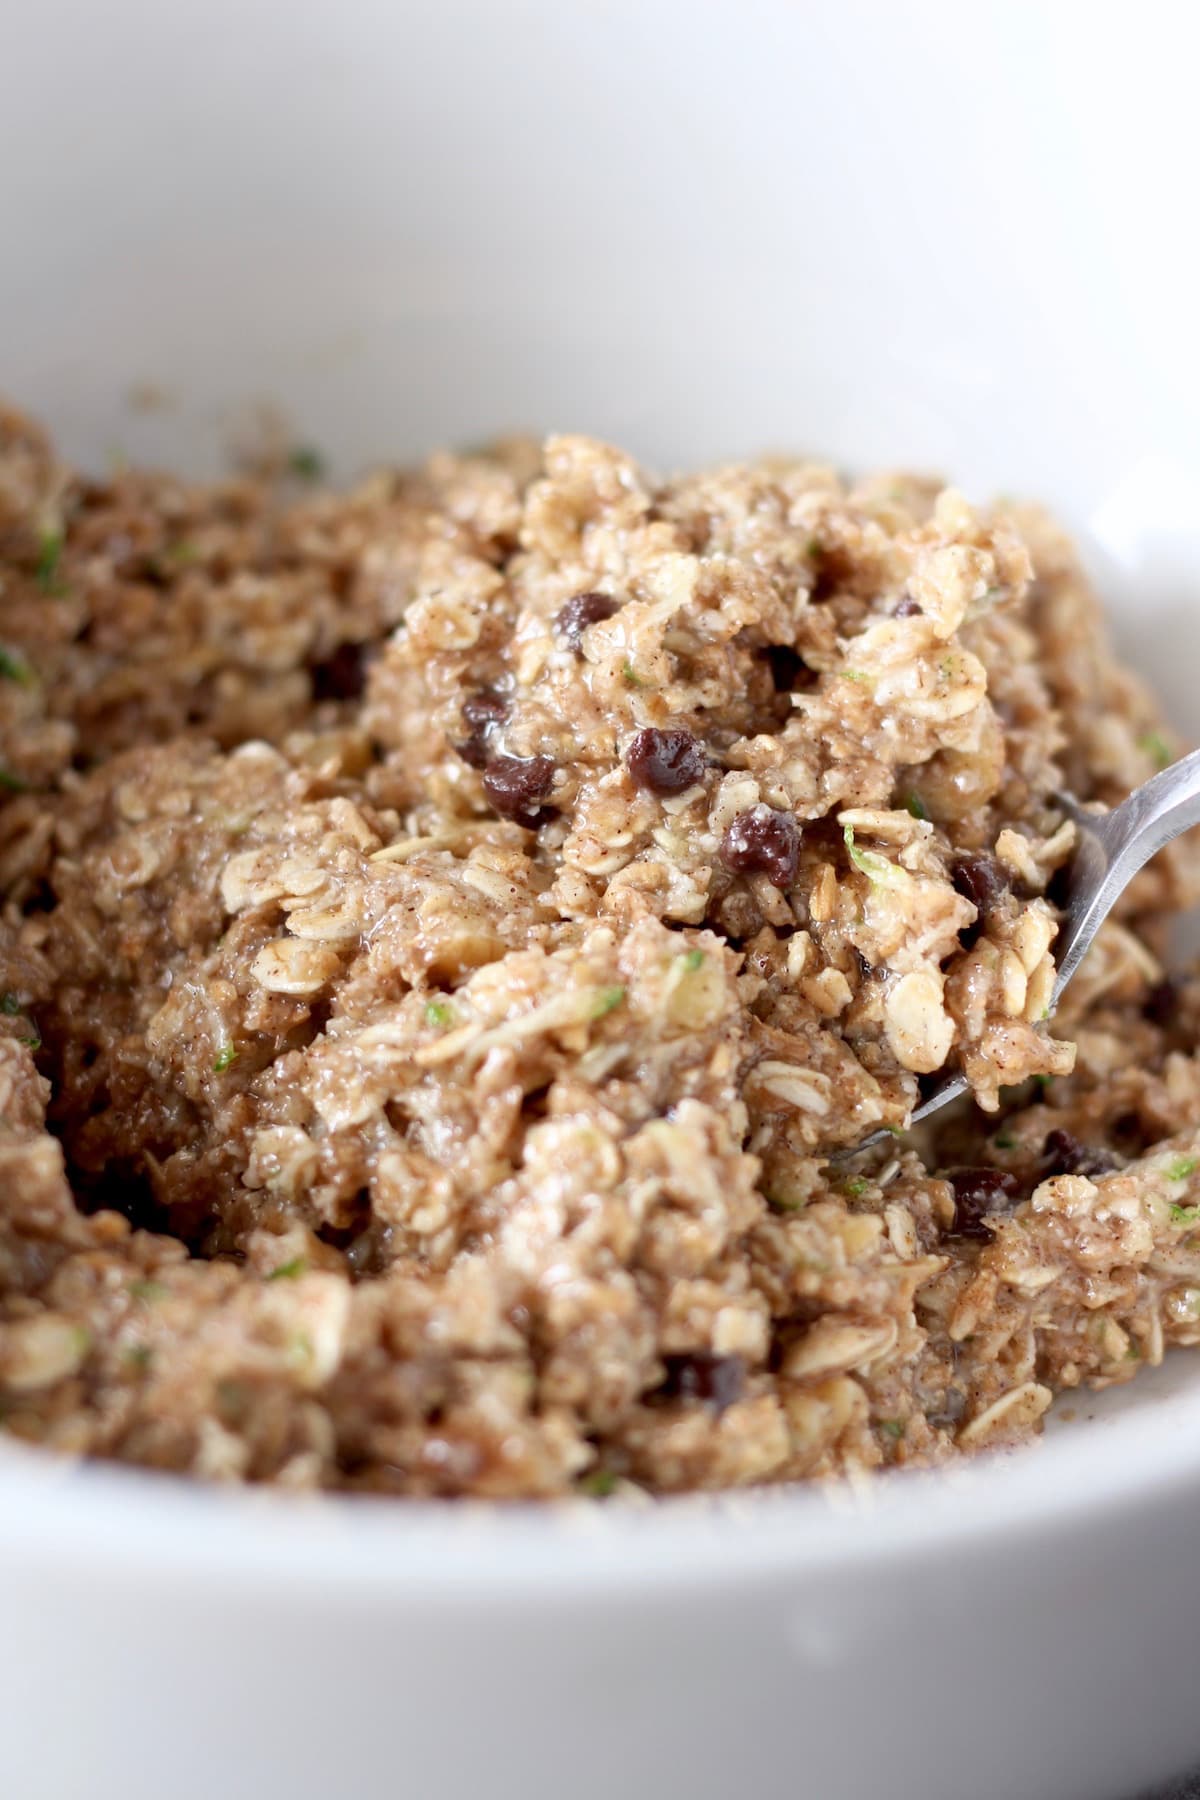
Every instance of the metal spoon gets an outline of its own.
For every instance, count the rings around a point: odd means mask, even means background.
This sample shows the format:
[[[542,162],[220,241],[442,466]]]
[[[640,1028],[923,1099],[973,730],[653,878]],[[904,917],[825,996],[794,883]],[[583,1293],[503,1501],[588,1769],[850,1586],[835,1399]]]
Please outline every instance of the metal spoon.
[[[1051,1015],[1114,904],[1138,872],[1164,846],[1200,822],[1200,753],[1197,749],[1146,782],[1114,810],[1099,814],[1087,810],[1068,794],[1056,795],[1057,802],[1077,826],[1079,835],[1056,945],[1057,974],[1047,1015]],[[944,1075],[911,1116],[911,1125],[924,1120],[966,1092],[968,1084],[961,1072]],[[882,1140],[889,1134],[878,1131],[856,1148]]]

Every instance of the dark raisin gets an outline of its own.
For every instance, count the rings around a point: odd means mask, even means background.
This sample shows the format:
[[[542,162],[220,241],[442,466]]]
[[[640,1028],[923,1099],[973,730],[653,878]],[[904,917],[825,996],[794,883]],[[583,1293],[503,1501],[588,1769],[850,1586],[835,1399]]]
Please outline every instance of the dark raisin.
[[[1145,1017],[1151,1022],[1164,1030],[1174,1025],[1178,1012],[1181,995],[1179,984],[1169,976],[1154,986],[1147,996],[1143,1009]]]
[[[956,890],[970,901],[983,916],[993,910],[997,903],[1008,891],[1008,883],[996,860],[987,854],[964,854],[957,859],[953,879]]]
[[[805,685],[810,672],[799,653],[789,645],[767,645],[761,653],[769,668],[776,693],[788,694],[796,690],[798,686]]]
[[[361,697],[365,687],[367,661],[365,645],[357,643],[342,643],[329,658],[313,667],[311,673],[313,697],[315,701],[351,701]]]
[[[1075,1175],[1092,1177],[1110,1173],[1120,1167],[1120,1160],[1105,1147],[1084,1145],[1069,1132],[1057,1127],[1046,1137],[1043,1154],[1046,1164],[1043,1175],[1047,1178],[1059,1175]]]
[[[500,755],[490,762],[483,776],[483,787],[489,801],[498,814],[530,828],[541,823],[548,814],[539,804],[550,791],[555,771],[555,764],[550,757],[538,756],[525,759]]]
[[[706,761],[703,748],[688,730],[647,728],[637,732],[627,751],[626,762],[631,777],[637,786],[659,795],[678,794],[699,782],[705,773]]]
[[[1013,1175],[987,1167],[961,1167],[945,1171],[944,1178],[949,1181],[953,1189],[955,1210],[953,1234],[988,1241],[991,1235],[984,1222],[989,1215],[1008,1209],[1018,1195],[1019,1183]]]
[[[473,736],[453,746],[457,755],[471,767],[481,770],[486,768],[489,760],[486,740]]]
[[[801,839],[801,828],[792,813],[774,810],[763,803],[736,817],[725,832],[720,849],[720,857],[725,867],[736,873],[763,873],[777,888],[786,889],[796,877]]]
[[[1005,876],[994,858],[985,854],[964,854],[957,859],[953,873],[953,884],[957,892],[975,905],[978,917],[974,925],[966,928],[960,934],[960,939],[968,949],[977,939],[988,917],[1010,890]]]
[[[484,769],[489,761],[488,744],[491,732],[507,717],[508,701],[492,690],[482,690],[464,700],[461,711],[468,735],[465,741],[455,746],[458,755],[472,767]]]
[[[555,628],[572,650],[579,651],[584,631],[592,625],[612,617],[619,609],[619,602],[603,593],[593,591],[579,594],[567,601],[555,617]]]
[[[373,1222],[351,1238],[344,1251],[352,1278],[379,1274],[386,1270],[391,1260],[390,1251],[394,1228],[380,1222]]]
[[[923,608],[908,594],[902,597],[895,610],[893,616],[898,619],[903,619],[923,614]]]
[[[745,1366],[741,1357],[736,1355],[718,1355],[707,1351],[685,1354],[667,1355],[664,1359],[666,1378],[657,1393],[663,1398],[708,1402],[718,1414],[740,1399],[744,1387]]]
[[[472,731],[487,730],[502,722],[507,717],[508,703],[506,699],[492,690],[484,689],[468,697],[462,705],[462,716],[465,723]]]

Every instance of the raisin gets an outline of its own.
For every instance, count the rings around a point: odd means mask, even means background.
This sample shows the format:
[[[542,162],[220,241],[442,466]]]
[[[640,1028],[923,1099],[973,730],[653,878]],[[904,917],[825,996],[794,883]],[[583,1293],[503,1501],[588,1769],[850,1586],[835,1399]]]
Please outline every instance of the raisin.
[[[917,601],[911,596],[906,594],[901,599],[894,611],[893,618],[903,619],[923,614],[923,609]]]
[[[366,647],[358,643],[342,643],[329,658],[313,667],[311,672],[313,699],[318,702],[328,700],[345,701],[359,699],[364,692],[367,664]]]
[[[508,701],[492,690],[482,690],[464,700],[461,711],[464,724],[468,729],[469,735],[465,741],[455,746],[458,755],[471,766],[480,769],[486,768],[489,761],[488,743],[491,733],[507,717]]]
[[[658,795],[677,794],[698,783],[705,773],[706,761],[703,750],[694,736],[688,730],[647,728],[638,732],[630,744],[626,758],[629,773],[636,785]]]
[[[578,594],[566,602],[556,615],[555,628],[572,650],[579,652],[584,631],[592,625],[612,617],[619,609],[619,602],[604,593],[592,591]]]
[[[792,813],[774,810],[763,803],[736,817],[724,833],[719,855],[725,867],[736,873],[763,873],[776,887],[787,889],[796,877],[802,830]]]
[[[353,1236],[346,1247],[344,1253],[353,1278],[384,1273],[392,1259],[390,1254],[394,1227],[378,1222],[373,1222]]]
[[[457,755],[471,767],[481,770],[485,769],[489,760],[486,742],[477,737],[473,736],[454,746]]]
[[[1019,1183],[1013,1175],[988,1167],[961,1167],[945,1171],[944,1176],[953,1189],[955,1213],[952,1230],[955,1235],[989,1241],[991,1236],[984,1222],[989,1215],[1009,1208],[1019,1193]]]
[[[956,890],[973,904],[982,916],[995,909],[996,904],[1008,891],[1008,883],[996,860],[985,854],[964,854],[957,859],[953,879]]]
[[[656,1394],[662,1398],[698,1401],[708,1403],[720,1414],[740,1398],[744,1388],[745,1366],[741,1357],[736,1355],[718,1355],[708,1351],[664,1356],[666,1379]]]
[[[955,890],[975,906],[978,916],[976,922],[959,933],[960,941],[969,949],[977,940],[989,915],[994,912],[998,904],[1010,891],[1007,880],[996,860],[989,855],[968,853],[960,856],[955,863],[952,880]]]
[[[470,696],[463,702],[462,715],[465,724],[473,731],[488,731],[507,717],[508,701],[493,690],[484,689]]]
[[[1105,1147],[1084,1145],[1069,1132],[1057,1127],[1049,1133],[1045,1141],[1043,1153],[1047,1166],[1044,1171],[1045,1178],[1061,1175],[1075,1175],[1091,1177],[1110,1173],[1120,1167],[1120,1160]]]
[[[497,813],[530,829],[543,822],[549,813],[539,804],[550,791],[555,771],[555,764],[550,757],[536,756],[525,759],[508,756],[498,756],[489,763],[483,777],[483,787],[489,801]]]

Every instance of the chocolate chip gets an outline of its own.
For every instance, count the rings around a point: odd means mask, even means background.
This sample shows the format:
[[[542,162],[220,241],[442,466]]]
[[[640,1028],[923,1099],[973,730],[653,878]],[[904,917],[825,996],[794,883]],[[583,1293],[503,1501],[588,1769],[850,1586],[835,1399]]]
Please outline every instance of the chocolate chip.
[[[808,682],[811,672],[797,651],[789,645],[767,645],[761,653],[769,668],[776,693],[790,693]]]
[[[1105,1147],[1084,1145],[1069,1132],[1057,1127],[1046,1137],[1043,1153],[1046,1164],[1043,1177],[1049,1178],[1059,1175],[1075,1175],[1093,1177],[1110,1173],[1121,1166],[1118,1158]]]
[[[911,596],[906,594],[901,599],[894,611],[893,618],[904,619],[923,614],[923,608]]]
[[[741,1357],[736,1355],[718,1355],[707,1351],[685,1354],[667,1355],[664,1359],[666,1377],[656,1397],[699,1401],[711,1404],[718,1414],[740,1399],[744,1387],[745,1366]]]
[[[985,854],[966,854],[958,857],[954,871],[953,880],[956,890],[974,905],[982,916],[994,910],[997,903],[1008,891],[1008,883],[995,859]]]
[[[555,628],[572,650],[579,651],[584,631],[592,625],[612,617],[619,609],[619,602],[602,592],[589,591],[576,595],[565,603],[555,617]]]
[[[961,1167],[945,1171],[944,1178],[950,1182],[954,1195],[955,1214],[952,1231],[956,1235],[988,1241],[992,1235],[983,1222],[989,1215],[1009,1209],[1019,1192],[1019,1183],[1013,1175],[988,1167]]]
[[[668,795],[682,792],[702,780],[706,767],[704,752],[695,737],[688,730],[647,728],[638,732],[630,744],[626,758],[629,773],[636,785],[658,795]]]
[[[538,804],[550,791],[556,766],[550,757],[536,756],[526,759],[499,755],[490,762],[483,776],[483,788],[493,808],[502,816],[530,828],[542,823],[549,813]]]
[[[1151,1022],[1163,1029],[1167,1029],[1175,1022],[1180,1004],[1181,992],[1179,984],[1169,976],[1154,986],[1147,996],[1143,1009],[1145,1017]]]
[[[793,814],[760,804],[734,818],[725,832],[719,854],[725,867],[736,873],[763,873],[780,889],[788,888],[796,876],[801,839],[801,829]]]
[[[969,949],[978,938],[990,914],[994,912],[998,904],[1010,891],[1008,881],[996,860],[988,854],[967,853],[959,857],[955,863],[952,880],[956,891],[975,906],[978,915],[977,922],[960,932],[960,941]]]
[[[488,743],[491,733],[508,715],[508,702],[504,697],[486,688],[468,697],[461,706],[462,717],[469,734],[465,741],[455,746],[457,754],[472,767],[485,769],[489,761]]]
[[[359,699],[364,691],[367,664],[366,647],[358,643],[342,643],[326,661],[313,666],[311,673],[313,697],[315,701],[335,700],[340,701]]]

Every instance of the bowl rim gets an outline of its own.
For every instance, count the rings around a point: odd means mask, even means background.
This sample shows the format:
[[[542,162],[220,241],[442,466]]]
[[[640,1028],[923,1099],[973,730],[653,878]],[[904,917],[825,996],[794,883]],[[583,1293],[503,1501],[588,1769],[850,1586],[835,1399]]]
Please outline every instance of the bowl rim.
[[[1183,1389],[1081,1428],[1065,1428],[1045,1441],[923,1471],[895,1471],[847,1482],[669,1497],[650,1503],[426,1501],[215,1486],[188,1477],[70,1459],[29,1445],[0,1444],[0,1557],[81,1579],[147,1577],[189,1589],[236,1580],[275,1605],[333,1587],[346,1605],[393,1604],[400,1595],[473,1600],[521,1593],[526,1601],[553,1604],[673,1589],[829,1577],[937,1557],[1012,1554],[1023,1542],[1077,1536],[1102,1517],[1169,1503],[1200,1488],[1200,1385],[1185,1381]]]

